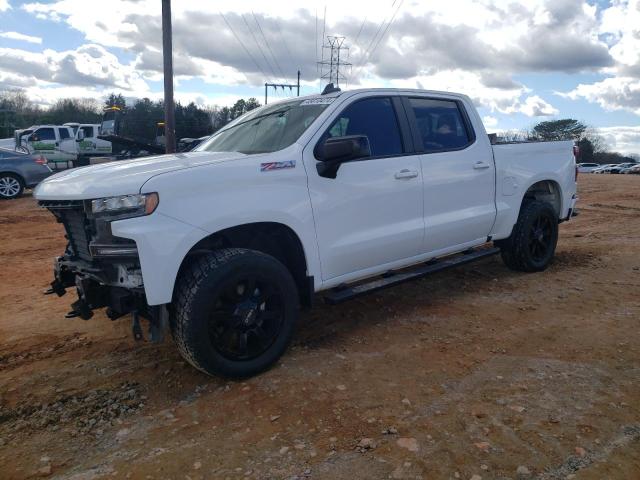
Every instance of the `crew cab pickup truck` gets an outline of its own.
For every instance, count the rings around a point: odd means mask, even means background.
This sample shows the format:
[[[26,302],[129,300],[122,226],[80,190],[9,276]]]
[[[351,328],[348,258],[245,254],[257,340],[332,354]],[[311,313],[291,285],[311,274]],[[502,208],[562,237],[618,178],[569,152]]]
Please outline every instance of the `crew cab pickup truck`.
[[[315,293],[322,291],[330,303],[499,252],[508,267],[529,273],[545,269],[554,256],[560,222],[571,219],[576,203],[576,167],[572,141],[492,145],[472,102],[465,95],[421,90],[367,89],[296,98],[253,110],[224,127],[191,152],[86,167],[58,173],[39,185],[34,197],[64,225],[68,242],[65,253],[55,260],[54,279],[48,292],[60,295],[73,286],[79,295],[68,315],[89,319],[95,309],[107,307],[106,315],[113,319],[132,312],[135,336],[141,336],[139,317],[149,320],[152,339],[160,337],[167,324],[181,353],[192,365],[206,373],[237,377],[252,375],[269,367],[283,354],[291,338],[300,305],[310,306]]]
[[[38,125],[32,126],[27,129],[18,130],[14,132],[16,149],[31,154],[41,154],[45,156],[52,167],[56,170],[70,168],[77,166],[88,165],[91,157],[111,154],[112,147],[110,142],[98,138],[100,125],[96,124],[88,124],[68,123],[63,125]]]

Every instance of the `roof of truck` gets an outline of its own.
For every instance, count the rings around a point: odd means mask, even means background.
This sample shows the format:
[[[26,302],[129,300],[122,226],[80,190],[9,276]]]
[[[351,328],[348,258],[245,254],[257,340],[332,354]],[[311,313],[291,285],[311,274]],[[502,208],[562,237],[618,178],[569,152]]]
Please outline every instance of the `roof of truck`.
[[[341,91],[337,91],[325,94],[320,93],[297,97],[282,99],[272,103],[278,103],[281,101],[290,101],[298,98],[302,99],[323,98],[335,98],[346,94],[351,95],[362,93],[391,93],[420,94],[443,95],[460,98],[468,98],[465,94],[447,91],[404,88],[360,88],[358,89],[354,89]]]

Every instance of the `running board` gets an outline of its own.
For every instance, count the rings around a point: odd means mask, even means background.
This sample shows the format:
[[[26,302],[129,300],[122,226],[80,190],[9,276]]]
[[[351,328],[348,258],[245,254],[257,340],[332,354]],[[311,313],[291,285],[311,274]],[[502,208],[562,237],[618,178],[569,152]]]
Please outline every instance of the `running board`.
[[[420,266],[411,268],[407,270],[390,271],[365,283],[356,284],[352,286],[348,285],[337,287],[329,291],[324,297],[325,302],[331,304],[337,304],[357,296],[376,291],[411,280],[423,277],[432,273],[438,272],[449,268],[466,264],[499,253],[500,249],[493,247],[492,248],[472,249],[466,251],[459,254],[428,261]]]

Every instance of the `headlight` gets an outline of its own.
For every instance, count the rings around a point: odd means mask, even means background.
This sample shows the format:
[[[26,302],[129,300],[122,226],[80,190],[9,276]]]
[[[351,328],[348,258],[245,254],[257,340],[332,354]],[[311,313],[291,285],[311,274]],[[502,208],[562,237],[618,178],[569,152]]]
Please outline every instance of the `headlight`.
[[[146,194],[137,194],[103,198],[92,200],[91,204],[92,214],[110,213],[119,215],[123,214],[127,214],[132,217],[139,216],[148,215],[154,212],[159,203],[159,198],[157,193],[150,193]]]

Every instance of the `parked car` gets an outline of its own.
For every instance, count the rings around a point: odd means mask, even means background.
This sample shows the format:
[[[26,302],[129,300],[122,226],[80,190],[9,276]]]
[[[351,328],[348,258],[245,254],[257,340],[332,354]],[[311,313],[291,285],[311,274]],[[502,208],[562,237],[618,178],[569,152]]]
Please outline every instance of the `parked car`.
[[[315,292],[323,292],[327,302],[335,303],[397,283],[499,253],[510,269],[529,272],[545,270],[555,254],[559,223],[570,219],[575,209],[577,172],[572,141],[492,144],[471,99],[465,95],[421,90],[367,89],[345,92],[335,91],[266,105],[231,122],[190,152],[97,165],[58,174],[39,185],[35,195],[41,206],[50,210],[65,227],[69,246],[57,260],[50,292],[63,295],[68,287],[79,295],[68,315],[89,319],[95,309],[105,307],[111,320],[131,313],[135,337],[142,337],[138,315],[149,319],[153,338],[160,338],[164,325],[169,325],[181,354],[195,367],[207,373],[241,377],[261,372],[278,360],[291,340],[299,305],[311,306]]]
[[[618,174],[622,173],[622,171],[635,165],[635,163],[622,163],[614,166],[609,169],[609,173],[614,174]]]
[[[640,164],[636,164],[625,171],[621,173],[632,174],[640,174]]]
[[[600,168],[601,165],[596,163],[580,163],[577,165],[579,173],[591,173],[595,170],[599,168]]]
[[[48,167],[46,158],[40,155],[33,155],[0,148],[0,199],[12,199],[20,196],[25,188],[32,188],[47,177],[52,174],[52,170]]]
[[[592,173],[601,174],[605,173],[609,173],[610,169],[617,164],[604,164],[597,168],[592,171]]]
[[[624,174],[625,174],[629,172],[629,170],[635,166],[640,165],[637,163],[628,163],[625,167],[621,168],[619,172],[617,173]]]

